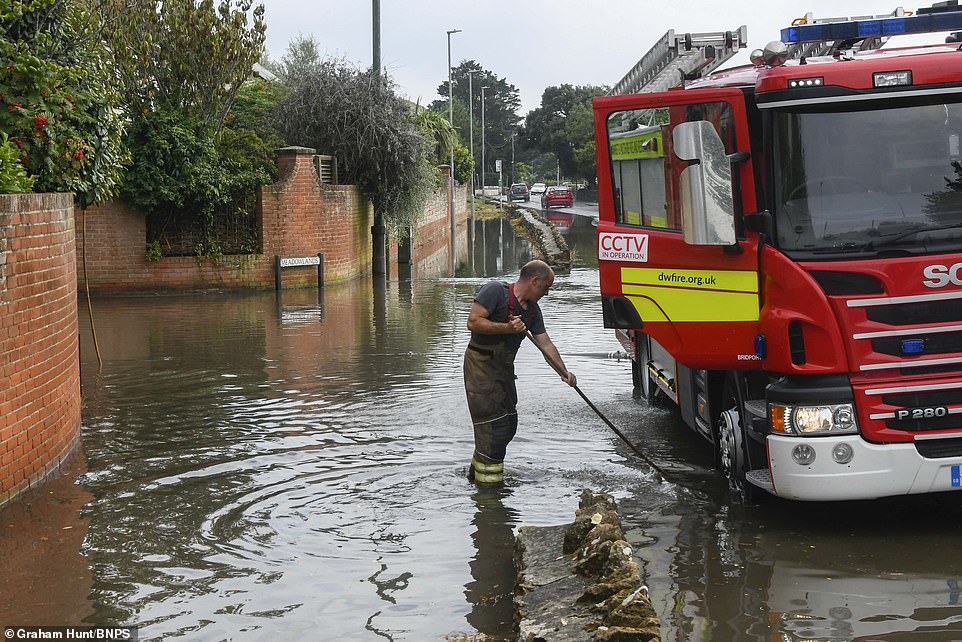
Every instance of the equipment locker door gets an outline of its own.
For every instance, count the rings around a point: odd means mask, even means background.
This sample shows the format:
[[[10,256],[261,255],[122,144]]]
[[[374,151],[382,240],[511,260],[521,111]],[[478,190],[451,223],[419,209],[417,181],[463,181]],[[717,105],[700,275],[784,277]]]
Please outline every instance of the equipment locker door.
[[[693,368],[719,369],[744,368],[761,361],[762,341],[757,342],[759,311],[758,234],[744,231],[743,214],[756,212],[756,200],[746,108],[742,92],[736,89],[701,89],[595,99],[595,124],[598,147],[599,200],[598,251],[606,326],[639,328],[662,344],[677,360]],[[679,158],[672,136],[679,124],[707,121],[731,158],[731,185],[736,235],[733,243],[724,245],[694,245],[684,239],[685,199],[686,168],[700,161]],[[708,185],[705,198],[716,198]]]

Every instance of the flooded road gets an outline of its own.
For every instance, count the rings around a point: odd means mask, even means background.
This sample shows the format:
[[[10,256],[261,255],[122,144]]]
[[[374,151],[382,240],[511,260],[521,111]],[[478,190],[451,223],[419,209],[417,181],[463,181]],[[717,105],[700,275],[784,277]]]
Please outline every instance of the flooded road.
[[[0,560],[4,567],[0,623],[136,624],[143,640],[420,640],[512,638],[513,529],[571,521],[581,489],[590,487],[616,496],[667,640],[962,640],[962,558],[957,549],[962,523],[962,494],[919,500],[821,506],[768,500],[754,507],[731,504],[721,477],[711,469],[711,450],[684,431],[676,414],[632,398],[629,363],[608,355],[621,347],[602,326],[591,221],[576,216],[568,234],[577,267],[559,276],[543,306],[548,330],[588,397],[641,448],[671,472],[672,482],[661,483],[549,368],[532,345],[518,353],[520,432],[508,450],[504,491],[478,491],[464,479],[473,444],[461,377],[466,317],[475,289],[493,275],[513,279],[531,252],[501,221],[480,222],[471,255],[456,278],[391,281],[379,289],[368,280],[324,290],[285,291],[279,304],[273,292],[94,299],[94,316],[105,367],[98,371],[85,306],[80,307],[84,443],[64,480],[42,487],[0,513]],[[33,550],[29,563],[9,564]]]

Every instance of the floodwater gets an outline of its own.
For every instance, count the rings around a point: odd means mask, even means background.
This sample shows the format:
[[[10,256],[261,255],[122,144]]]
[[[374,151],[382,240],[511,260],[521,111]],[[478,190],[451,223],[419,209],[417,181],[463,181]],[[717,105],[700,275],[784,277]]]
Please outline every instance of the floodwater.
[[[518,354],[520,430],[509,450],[504,491],[478,491],[464,479],[473,441],[460,377],[466,318],[474,290],[492,275],[513,278],[531,250],[500,221],[479,222],[470,259],[455,278],[398,279],[377,288],[368,280],[324,290],[285,291],[279,303],[273,292],[93,299],[94,320],[104,365],[98,369],[86,306],[82,306],[83,445],[62,478],[39,488],[0,512],[0,624],[134,624],[147,640],[503,640],[512,639],[513,533],[518,526],[569,523],[583,487],[614,494],[668,640],[962,640],[961,559],[962,494],[896,501],[817,505],[767,500],[748,506],[731,502],[724,483],[711,467],[711,450],[686,432],[676,414],[632,398],[629,363],[612,355],[621,348],[601,323],[593,232],[587,218],[576,217],[567,233],[575,252],[575,268],[559,277],[543,305],[549,331],[585,393],[670,475],[662,484],[551,370],[531,345]]]

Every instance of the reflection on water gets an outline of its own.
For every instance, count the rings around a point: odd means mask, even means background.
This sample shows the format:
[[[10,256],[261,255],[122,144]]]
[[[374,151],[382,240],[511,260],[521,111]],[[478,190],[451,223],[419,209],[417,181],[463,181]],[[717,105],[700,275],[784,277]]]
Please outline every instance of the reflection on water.
[[[88,597],[93,579],[87,561],[78,551],[87,530],[88,520],[80,515],[83,506],[93,498],[89,493],[71,482],[85,470],[83,452],[75,452],[62,466],[63,475],[25,493],[0,511],[0,625],[36,623],[52,626],[78,625],[94,611]]]
[[[477,508],[471,525],[476,528],[470,537],[476,552],[469,564],[473,581],[466,584],[464,594],[472,609],[465,619],[478,631],[491,639],[511,639],[507,634],[512,631],[514,615],[513,610],[514,579],[516,575],[514,560],[514,540],[513,527],[519,523],[518,511],[504,505],[505,491],[501,489],[479,489],[471,497]]]
[[[10,536],[28,530],[32,514],[11,507],[0,513],[0,561],[4,561],[4,602],[36,623],[68,618],[103,624],[138,624],[143,639],[233,639],[430,640],[481,633],[493,639],[511,639],[512,533],[517,526],[558,524],[572,520],[581,489],[588,487],[615,494],[669,640],[897,639],[895,632],[933,628],[910,639],[945,639],[961,619],[958,608],[960,498],[954,494],[928,500],[825,506],[770,501],[755,507],[729,504],[723,482],[711,468],[712,452],[683,429],[673,412],[649,408],[631,396],[629,363],[603,357],[621,347],[602,325],[591,222],[576,216],[566,236],[577,257],[570,273],[560,274],[543,306],[549,332],[579,379],[579,387],[635,442],[688,487],[660,482],[550,369],[531,345],[518,355],[520,427],[506,459],[507,492],[484,495],[463,478],[473,444],[460,373],[466,317],[474,292],[490,275],[514,279],[531,250],[501,221],[478,222],[473,251],[454,278],[353,283],[324,290],[287,290],[279,304],[273,292],[95,299],[93,307],[105,367],[98,371],[85,306],[81,306],[84,470],[74,471],[64,486],[43,487],[57,502],[71,502],[71,491],[86,493],[83,518],[60,538],[28,563],[61,596],[20,612],[10,597],[25,590],[6,563],[35,541]]]

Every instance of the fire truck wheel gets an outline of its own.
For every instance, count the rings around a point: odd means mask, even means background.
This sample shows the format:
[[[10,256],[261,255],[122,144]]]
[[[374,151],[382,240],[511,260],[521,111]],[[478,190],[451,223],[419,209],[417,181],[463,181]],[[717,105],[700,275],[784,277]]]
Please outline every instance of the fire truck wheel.
[[[636,352],[635,357],[632,361],[632,382],[638,397],[644,398],[651,407],[660,407],[665,405],[666,398],[661,390],[653,380],[648,370],[649,353],[648,352],[647,341],[643,336],[635,337]]]
[[[752,501],[754,496],[754,487],[745,479],[746,461],[744,438],[737,409],[732,408],[722,412],[719,419],[718,434],[718,449],[721,468],[727,479],[732,492],[747,502]]]

